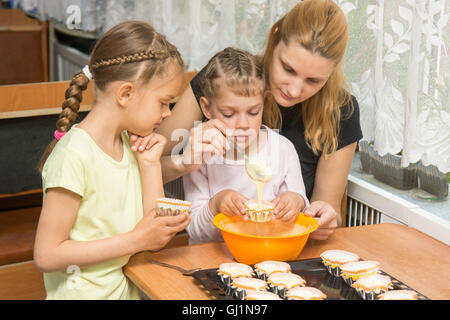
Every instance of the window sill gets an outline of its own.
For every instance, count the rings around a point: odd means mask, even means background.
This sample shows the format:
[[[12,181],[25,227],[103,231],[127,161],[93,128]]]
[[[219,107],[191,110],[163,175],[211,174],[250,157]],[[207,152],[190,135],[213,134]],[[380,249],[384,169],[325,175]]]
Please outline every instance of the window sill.
[[[358,152],[354,157],[348,180],[348,196],[362,202],[386,215],[395,222],[399,222],[414,228],[450,245],[450,200],[435,202],[417,199],[413,195],[414,190],[399,190],[375,179],[373,175],[361,171],[361,165]]]

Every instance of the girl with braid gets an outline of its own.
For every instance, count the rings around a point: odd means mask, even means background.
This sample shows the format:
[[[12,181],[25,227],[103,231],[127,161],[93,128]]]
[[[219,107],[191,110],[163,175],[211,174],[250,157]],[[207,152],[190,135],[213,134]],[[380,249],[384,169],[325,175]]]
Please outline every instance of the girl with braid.
[[[44,154],[41,163],[44,199],[35,241],[34,258],[37,268],[44,272],[44,281],[48,299],[139,299],[138,289],[123,275],[122,268],[128,261],[130,256],[140,251],[161,249],[178,232],[184,229],[191,222],[187,213],[174,217],[157,217],[154,210],[156,198],[164,196],[160,160],[166,139],[152,131],[170,114],[169,103],[178,93],[181,88],[184,71],[182,59],[177,49],[149,25],[143,22],[129,21],[115,26],[100,37],[92,52],[88,66],[74,76],[66,93],[62,111],[56,124],[55,139]],[[91,111],[81,122],[75,124],[83,93],[91,79],[95,80],[94,86],[95,100]],[[129,142],[129,134],[140,136],[137,148]]]
[[[308,204],[299,161],[294,145],[286,138],[262,124],[265,84],[262,64],[254,55],[239,49],[227,48],[212,57],[200,75],[203,94],[200,98],[201,109],[206,118],[219,120],[224,124],[228,146],[225,156],[210,149],[214,155],[210,158],[197,170],[183,176],[185,199],[192,202],[191,211],[192,222],[187,228],[191,244],[212,241],[221,241],[221,231],[214,226],[213,219],[219,212],[230,216],[239,216],[247,220],[246,201],[258,199],[256,185],[246,173],[244,153],[250,158],[257,157],[265,160],[270,167],[272,176],[263,189],[262,196],[268,206],[275,208],[273,217],[279,221],[292,222]],[[217,144],[213,136],[210,144]]]
[[[294,144],[300,162],[307,195],[312,204],[304,211],[306,215],[318,218],[319,226],[309,237],[315,240],[326,240],[341,223],[341,201],[345,192],[352,161],[357,144],[362,137],[358,101],[352,96],[344,76],[342,66],[349,38],[347,20],[344,13],[333,0],[298,0],[296,5],[273,25],[267,35],[266,47],[262,57],[267,88],[263,118],[263,123],[269,127],[280,129],[280,133]],[[193,128],[193,122],[206,119],[200,107],[199,97],[203,95],[199,72],[192,80],[173,108],[171,117],[162,123],[157,132],[169,139],[177,129],[189,129],[194,134],[200,131],[205,135],[204,145],[210,145],[206,132],[215,132],[217,137],[214,150],[221,155],[224,151],[225,129],[221,122],[214,119]],[[172,161],[172,154],[177,141],[168,140],[161,159],[165,183],[198,169],[198,165],[187,163],[181,155],[179,161]],[[195,154],[199,159],[202,155],[202,149],[198,148]]]

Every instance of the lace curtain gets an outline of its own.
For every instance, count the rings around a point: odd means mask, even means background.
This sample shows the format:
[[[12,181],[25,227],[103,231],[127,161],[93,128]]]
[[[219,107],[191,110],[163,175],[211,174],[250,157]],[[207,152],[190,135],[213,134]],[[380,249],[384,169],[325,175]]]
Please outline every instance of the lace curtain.
[[[358,98],[361,111],[361,123],[365,140],[373,141],[375,149],[380,155],[402,153],[402,166],[422,160],[424,165],[434,164],[443,172],[450,172],[450,65],[449,50],[450,26],[449,22],[450,0],[334,0],[345,12],[349,25],[349,43],[344,63],[345,73],[353,94]],[[65,25],[75,13],[67,9],[72,5],[78,6],[81,10],[77,28],[100,34],[114,25],[127,19],[138,19],[148,21],[159,31],[165,34],[180,50],[189,70],[200,70],[214,53],[228,46],[236,46],[256,54],[262,53],[270,26],[296,4],[297,0],[98,0],[17,0],[13,2],[43,19],[52,18]]]
[[[377,1],[346,1],[350,6],[347,16],[350,28],[350,40],[345,63],[345,72],[353,93],[358,99],[361,109],[361,123],[365,140],[374,141],[374,148],[381,155],[402,153],[402,167],[421,160],[424,165],[434,164],[443,172],[450,172],[450,66],[449,49],[450,27],[449,22],[450,0],[379,0]]]

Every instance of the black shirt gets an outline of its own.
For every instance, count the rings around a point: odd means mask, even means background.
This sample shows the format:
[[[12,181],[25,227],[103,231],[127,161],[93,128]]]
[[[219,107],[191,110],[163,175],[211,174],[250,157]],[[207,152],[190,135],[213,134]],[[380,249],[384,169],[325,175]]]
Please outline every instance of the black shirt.
[[[315,176],[316,170],[320,155],[316,156],[306,143],[304,134],[305,128],[302,120],[301,111],[301,103],[290,107],[280,107],[282,118],[282,128],[280,133],[291,141],[294,145],[299,157],[304,182],[308,199],[311,199],[312,193],[314,186]],[[362,137],[362,133],[360,125],[360,119],[359,106],[356,99],[353,95],[350,100],[353,105],[353,112],[350,114],[352,106],[350,103],[341,108],[340,131],[338,135],[338,150],[352,143],[359,141]],[[198,103],[202,94],[200,82],[201,71],[191,81],[191,87]]]

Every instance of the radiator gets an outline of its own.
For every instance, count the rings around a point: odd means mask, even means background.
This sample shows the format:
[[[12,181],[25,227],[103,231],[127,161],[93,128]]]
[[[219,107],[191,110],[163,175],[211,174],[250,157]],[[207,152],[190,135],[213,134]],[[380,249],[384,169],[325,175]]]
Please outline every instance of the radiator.
[[[346,226],[349,227],[385,223],[396,223],[408,225],[408,219],[409,211],[413,205],[404,200],[397,197],[391,193],[370,184],[365,181],[355,177],[350,174],[348,179],[347,196]]]
[[[378,224],[382,222],[382,212],[375,209],[366,203],[357,200],[348,196],[347,197],[347,202],[346,223],[346,227],[358,226],[374,224]]]

